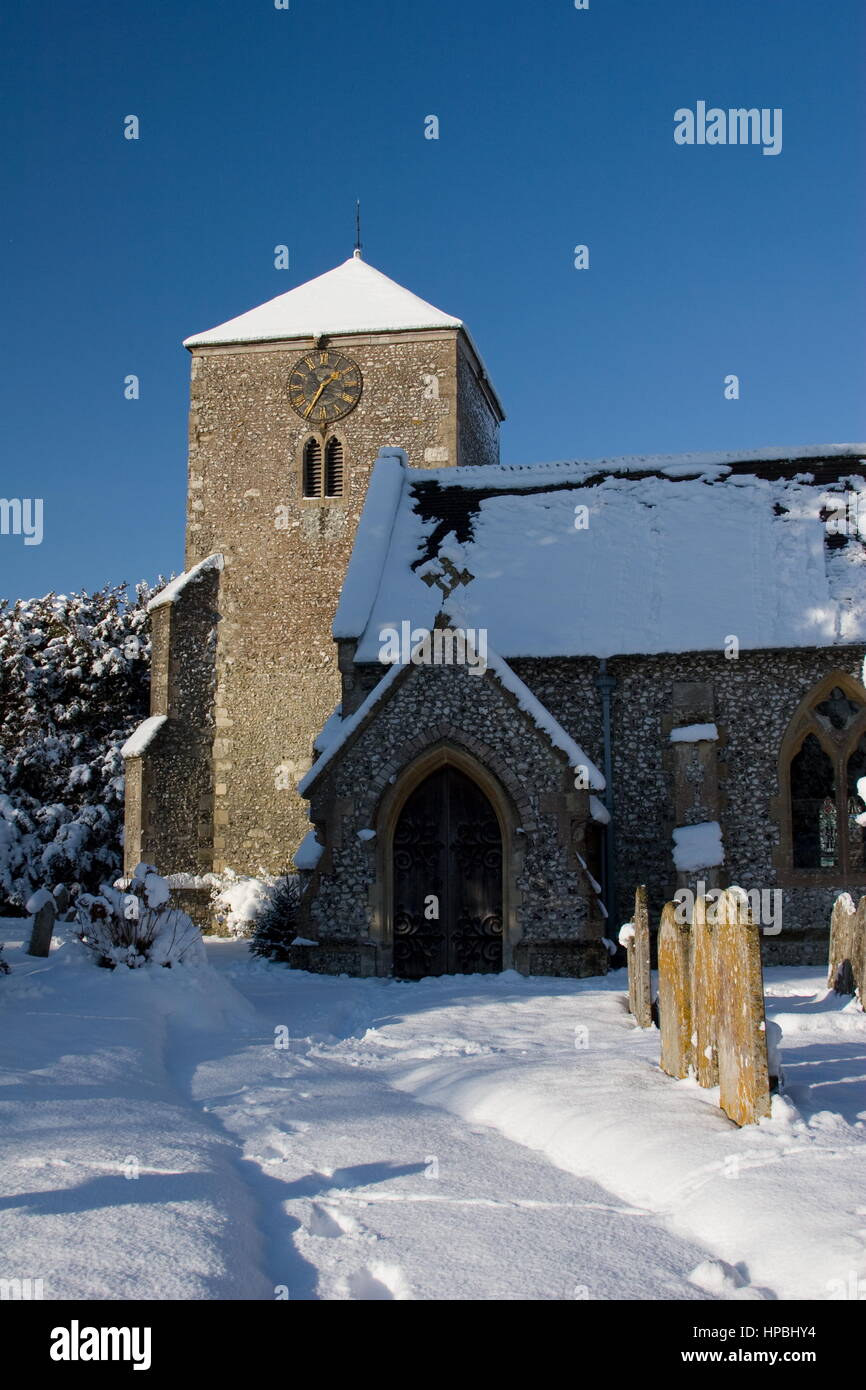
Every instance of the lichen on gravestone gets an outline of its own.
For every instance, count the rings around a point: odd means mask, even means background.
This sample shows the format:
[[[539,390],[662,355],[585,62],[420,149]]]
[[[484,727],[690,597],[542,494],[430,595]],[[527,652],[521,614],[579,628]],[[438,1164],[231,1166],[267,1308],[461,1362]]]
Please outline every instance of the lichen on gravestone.
[[[633,923],[634,933],[629,954],[630,970],[633,974],[633,989],[630,975],[630,994],[632,998],[632,1012],[640,1028],[652,1027],[649,917],[646,885],[636,887]]]
[[[856,979],[855,961],[859,957],[862,961],[862,941],[864,921],[864,905],[866,898],[861,898],[857,909],[849,893],[842,893],[835,900],[831,917],[828,987],[841,994],[854,994],[859,985],[862,990],[862,972],[860,978]]]
[[[759,926],[751,920],[746,893],[733,886],[724,891],[716,908],[716,924],[713,931],[717,986],[717,1039],[720,1107],[739,1126],[756,1123],[771,1113],[765,1014]]]
[[[668,901],[663,907],[658,938],[658,966],[659,978],[658,1001],[659,1027],[661,1036],[660,1065],[665,1073],[677,1079],[686,1078],[693,1062],[690,940],[690,928],[688,923],[678,921],[674,904]]]
[[[718,1084],[718,1066],[716,1029],[717,985],[713,935],[715,929],[708,910],[706,899],[701,895],[695,901],[690,938],[690,962],[691,968],[693,1029],[692,1040],[695,1071],[699,1084],[710,1089]]]

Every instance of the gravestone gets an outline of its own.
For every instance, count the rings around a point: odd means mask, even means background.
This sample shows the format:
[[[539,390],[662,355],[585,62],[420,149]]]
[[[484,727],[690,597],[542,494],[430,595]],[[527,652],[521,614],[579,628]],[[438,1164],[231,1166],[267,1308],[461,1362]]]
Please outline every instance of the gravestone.
[[[650,936],[646,886],[641,885],[636,888],[634,911],[632,949],[629,953],[630,971],[630,994],[632,998],[632,1013],[641,1029],[652,1027],[650,952]]]
[[[862,896],[859,902],[856,916],[854,944],[852,958],[852,971],[854,978],[855,990],[859,999],[861,1009],[866,1009],[866,896]]]
[[[770,1114],[770,1094],[759,925],[752,922],[745,892],[732,888],[725,891],[715,909],[716,922],[713,928],[713,939],[717,986],[717,1012],[716,1021],[720,1107],[739,1126],[755,1123]]]
[[[843,893],[835,900],[831,918],[828,987],[841,994],[853,994],[860,988],[862,997],[863,978],[862,973],[864,922],[866,915],[866,898],[861,898],[857,909],[849,893]]]
[[[46,889],[41,889],[28,901],[27,908],[33,917],[33,924],[27,953],[32,956],[45,957],[49,955],[53,931],[57,914],[57,906],[53,895]]]
[[[713,913],[714,904],[708,904],[702,895],[695,900],[690,936],[691,994],[693,1029],[691,1037],[694,1065],[698,1081],[702,1087],[711,1088],[718,1084],[718,1064],[716,1031],[717,985],[713,935],[715,928],[712,921],[708,921],[708,914]]]
[[[661,1035],[660,1064],[663,1071],[677,1079],[685,1078],[693,1062],[690,939],[690,928],[688,923],[677,921],[674,903],[665,903],[662,913],[658,938],[658,965],[659,979],[658,998],[659,1026]]]

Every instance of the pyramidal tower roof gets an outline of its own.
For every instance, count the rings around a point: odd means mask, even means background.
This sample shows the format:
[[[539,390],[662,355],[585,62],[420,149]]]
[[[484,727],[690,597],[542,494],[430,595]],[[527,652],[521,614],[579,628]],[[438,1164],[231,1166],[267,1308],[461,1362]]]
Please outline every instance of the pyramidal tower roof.
[[[187,348],[210,345],[278,340],[324,335],[464,327],[461,320],[446,314],[399,285],[363,260],[358,252],[333,269],[247,312],[205,332],[194,335],[183,342]]]

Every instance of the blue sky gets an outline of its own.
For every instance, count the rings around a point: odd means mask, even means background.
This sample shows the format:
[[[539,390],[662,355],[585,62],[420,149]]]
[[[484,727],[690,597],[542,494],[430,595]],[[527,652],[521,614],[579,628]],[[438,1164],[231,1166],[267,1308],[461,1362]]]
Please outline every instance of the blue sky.
[[[4,317],[1,371],[4,497],[44,497],[46,534],[40,547],[0,535],[0,594],[13,597],[152,577],[182,568],[188,356],[181,341],[334,266],[352,252],[354,199],[362,198],[364,254],[372,264],[469,325],[507,408],[502,457],[510,462],[864,439],[864,138],[866,9],[860,0],[591,0],[586,12],[569,0],[291,0],[287,11],[266,0],[148,0],[148,4],[19,2],[0,19]],[[783,153],[769,158],[753,147],[678,147],[673,139],[675,109],[708,105],[783,108]],[[138,142],[123,139],[123,117],[134,112],[142,124]],[[574,270],[573,247],[590,245],[590,270]],[[741,399],[723,399],[727,373],[740,375]],[[274,269],[273,246],[289,245],[291,269]],[[124,400],[126,374],[140,376],[141,399]],[[424,139],[426,115],[439,115],[440,140]]]

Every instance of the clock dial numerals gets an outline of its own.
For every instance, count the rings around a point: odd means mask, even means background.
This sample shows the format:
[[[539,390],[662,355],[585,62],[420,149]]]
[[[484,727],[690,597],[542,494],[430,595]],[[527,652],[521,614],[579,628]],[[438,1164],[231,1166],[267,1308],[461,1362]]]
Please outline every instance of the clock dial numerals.
[[[291,406],[302,418],[316,424],[325,425],[343,417],[356,407],[361,396],[363,384],[360,368],[353,360],[334,350],[321,349],[300,359],[291,370],[288,382],[288,393]]]

